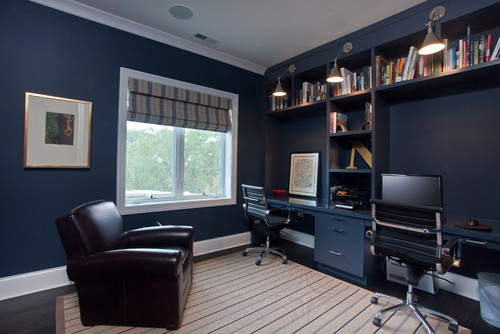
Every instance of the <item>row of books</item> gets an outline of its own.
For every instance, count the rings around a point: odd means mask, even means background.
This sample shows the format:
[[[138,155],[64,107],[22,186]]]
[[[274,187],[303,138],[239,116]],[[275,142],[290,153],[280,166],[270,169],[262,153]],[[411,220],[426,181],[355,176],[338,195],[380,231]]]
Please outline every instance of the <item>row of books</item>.
[[[433,70],[433,57],[427,56],[422,56],[418,55],[418,50],[414,45],[409,48],[408,56],[389,61],[381,55],[377,55],[375,58],[376,74],[375,72],[376,86],[386,85],[412,79],[416,76],[422,76],[430,74]]]
[[[481,36],[480,40],[471,40],[470,35],[470,25],[467,28],[467,38],[458,40],[458,47],[449,47],[449,43],[447,39],[444,39],[445,47],[443,51],[443,71],[448,71],[495,60],[500,58],[500,36],[494,46],[493,37],[491,34]]]
[[[330,112],[329,127],[329,133],[336,133],[347,132],[349,131],[347,125],[348,115],[344,113],[338,112]],[[364,121],[360,129],[361,130],[368,130],[372,129],[372,104],[369,102],[365,102],[365,110]]]
[[[307,82],[303,82],[302,87],[296,94],[296,101],[295,101],[297,105],[302,104],[323,100],[327,98],[327,84],[319,82],[313,83]]]
[[[269,111],[273,111],[281,109],[286,108],[289,106],[288,102],[288,98],[285,94],[285,96],[278,96],[270,95],[269,98]]]
[[[371,66],[364,66],[360,72],[352,72],[345,68],[340,68],[341,75],[345,79],[341,82],[337,83],[331,83],[331,96],[337,96],[365,90],[372,88],[371,71]]]

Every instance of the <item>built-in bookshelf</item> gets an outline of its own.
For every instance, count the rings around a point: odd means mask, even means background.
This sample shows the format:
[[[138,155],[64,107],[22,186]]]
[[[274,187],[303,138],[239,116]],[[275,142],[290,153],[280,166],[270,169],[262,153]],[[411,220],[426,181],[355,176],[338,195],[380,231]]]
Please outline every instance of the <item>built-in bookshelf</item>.
[[[376,196],[375,189],[379,188],[379,175],[390,170],[388,153],[391,106],[398,104],[496,87],[500,84],[500,59],[496,59],[495,49],[500,39],[500,2],[457,17],[446,17],[433,24],[433,28],[446,44],[445,50],[434,55],[423,57],[416,52],[427,32],[423,23],[422,29],[383,43],[375,44],[364,50],[353,49],[352,53],[342,55],[338,62],[345,80],[343,84],[326,84],[325,80],[333,65],[332,61],[302,72],[298,69],[288,80],[288,104],[268,112],[268,116],[284,122],[316,117],[324,123],[325,141],[323,179],[325,183],[321,196],[326,200],[330,186],[341,186],[371,189],[372,196]],[[352,164],[353,142],[361,143],[372,155],[371,168],[357,152]],[[337,128],[339,115],[346,128]],[[488,35],[491,42],[489,46],[490,59],[487,59]],[[276,85],[275,81],[269,85],[271,91]],[[312,91],[317,93],[306,95],[304,91]],[[356,169],[351,168],[353,163]]]

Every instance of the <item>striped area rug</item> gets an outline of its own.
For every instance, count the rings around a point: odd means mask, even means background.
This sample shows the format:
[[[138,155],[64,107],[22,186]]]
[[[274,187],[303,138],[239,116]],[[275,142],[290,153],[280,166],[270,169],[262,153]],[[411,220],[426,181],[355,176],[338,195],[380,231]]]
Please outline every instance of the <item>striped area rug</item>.
[[[58,297],[56,309],[56,333],[127,333],[131,334],[142,333],[427,333],[412,314],[401,311],[384,316],[382,329],[372,325],[372,318],[379,309],[386,306],[389,302],[380,297],[378,306],[370,303],[372,292],[290,261],[284,266],[278,257],[265,257],[261,266],[256,266],[254,253],[244,258],[239,252],[194,264],[194,279],[188,299],[181,327],[176,331],[154,328],[137,328],[110,326],[85,327],[81,324],[78,305],[78,299],[76,294]],[[427,317],[437,333],[449,333],[446,324],[432,317]]]

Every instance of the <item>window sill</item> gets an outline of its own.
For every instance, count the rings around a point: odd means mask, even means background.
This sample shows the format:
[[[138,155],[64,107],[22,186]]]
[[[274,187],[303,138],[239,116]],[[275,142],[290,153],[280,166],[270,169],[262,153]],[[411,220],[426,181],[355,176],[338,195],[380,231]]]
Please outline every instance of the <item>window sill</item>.
[[[131,205],[120,205],[119,210],[121,215],[135,214],[155,212],[179,210],[221,206],[232,205],[236,204],[236,198],[226,198],[218,199],[212,199],[202,200],[198,199],[190,201],[184,200],[186,201],[155,203],[147,203]]]

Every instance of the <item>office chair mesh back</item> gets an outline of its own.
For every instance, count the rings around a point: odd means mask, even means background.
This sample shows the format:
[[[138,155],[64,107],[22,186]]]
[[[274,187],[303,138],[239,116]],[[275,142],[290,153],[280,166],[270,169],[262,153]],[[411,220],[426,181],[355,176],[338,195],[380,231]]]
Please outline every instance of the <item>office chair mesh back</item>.
[[[374,200],[372,211],[373,217],[372,253],[375,255],[382,255],[397,258],[399,262],[403,262],[407,264],[427,270],[437,271],[441,273],[445,272],[451,264],[451,258],[443,255],[442,250],[441,216],[442,208],[438,207],[414,206],[398,203]]]
[[[246,202],[245,214],[249,220],[251,218],[257,219],[266,222],[267,220],[266,213],[268,209],[264,191],[262,187],[253,186],[249,186],[245,185],[243,188],[243,195]]]
[[[397,311],[399,309],[407,309],[417,316],[429,333],[435,333],[422,313],[430,314],[449,322],[448,330],[458,333],[458,323],[455,319],[444,314],[421,306],[415,303],[416,298],[413,292],[413,287],[418,286],[419,281],[428,270],[436,271],[442,274],[447,271],[452,262],[452,257],[443,253],[441,225],[441,207],[420,206],[403,203],[372,199],[372,236],[370,248],[373,255],[386,256],[406,265],[405,277],[408,284],[407,299],[403,300],[380,293],[375,293],[370,302],[377,305],[380,297],[388,298],[398,303],[380,310],[375,316],[372,321],[374,325],[381,327],[383,314]]]

